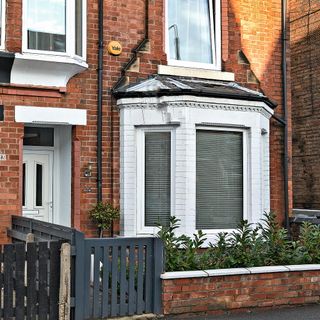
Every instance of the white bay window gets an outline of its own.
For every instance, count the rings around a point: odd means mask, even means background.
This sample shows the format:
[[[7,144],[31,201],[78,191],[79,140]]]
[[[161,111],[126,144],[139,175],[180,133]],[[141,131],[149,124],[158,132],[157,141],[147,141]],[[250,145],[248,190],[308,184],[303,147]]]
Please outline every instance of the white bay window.
[[[120,108],[121,164],[121,234],[127,236],[137,236],[158,233],[157,222],[168,224],[169,216],[176,216],[180,221],[180,228],[176,230],[179,234],[183,233],[192,236],[198,228],[204,230],[208,241],[215,241],[217,233],[233,231],[243,218],[252,223],[258,223],[263,216],[264,212],[270,210],[269,183],[269,119],[273,111],[264,102],[187,96],[162,97],[160,102],[154,98],[124,98],[117,101]]]

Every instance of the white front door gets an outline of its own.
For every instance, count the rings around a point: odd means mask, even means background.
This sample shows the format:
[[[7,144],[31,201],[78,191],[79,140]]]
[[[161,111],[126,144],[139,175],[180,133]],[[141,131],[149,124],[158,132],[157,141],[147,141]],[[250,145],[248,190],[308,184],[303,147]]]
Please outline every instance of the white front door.
[[[32,218],[48,222],[52,222],[52,181],[53,159],[53,151],[24,150],[23,155],[23,216]]]

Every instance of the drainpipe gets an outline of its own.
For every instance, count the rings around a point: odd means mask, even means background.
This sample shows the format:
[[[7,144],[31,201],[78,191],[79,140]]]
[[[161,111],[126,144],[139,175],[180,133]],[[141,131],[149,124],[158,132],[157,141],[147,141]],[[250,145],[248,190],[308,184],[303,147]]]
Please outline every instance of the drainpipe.
[[[288,153],[288,126],[287,97],[287,63],[286,59],[287,51],[287,26],[286,22],[287,16],[287,0],[282,0],[281,4],[282,6],[282,89],[282,103],[283,109],[284,131],[284,160],[283,158],[284,176],[285,210],[285,226],[288,231],[289,237],[290,235],[289,207],[288,177],[288,160],[289,162]]]
[[[98,103],[97,136],[97,201],[100,202],[102,201],[102,105],[103,83],[103,0],[99,0],[98,9],[99,10],[98,17],[99,30],[98,39],[98,98]]]

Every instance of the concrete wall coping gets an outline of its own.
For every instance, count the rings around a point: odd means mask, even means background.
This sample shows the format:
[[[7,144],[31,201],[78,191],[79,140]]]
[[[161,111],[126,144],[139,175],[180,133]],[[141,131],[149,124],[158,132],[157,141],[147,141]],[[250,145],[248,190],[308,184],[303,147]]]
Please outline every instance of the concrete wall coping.
[[[274,273],[283,272],[308,271],[316,270],[320,270],[320,264],[307,264],[303,265],[297,265],[275,266],[268,266],[245,268],[241,268],[219,269],[191,271],[186,271],[166,272],[161,275],[161,279],[166,280],[176,279],[205,277],[224,276],[238,275],[251,274]]]

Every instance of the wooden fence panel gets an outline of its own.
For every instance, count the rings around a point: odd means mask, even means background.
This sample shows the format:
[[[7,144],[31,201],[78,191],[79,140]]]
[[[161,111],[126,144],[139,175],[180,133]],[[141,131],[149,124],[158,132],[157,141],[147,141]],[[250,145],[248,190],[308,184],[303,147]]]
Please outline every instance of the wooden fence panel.
[[[13,245],[15,246],[15,258],[16,262],[15,267],[15,306],[16,306],[15,310],[16,320],[24,320],[25,310],[25,302],[24,304],[25,296],[25,263],[26,259],[25,246],[26,245],[23,243]]]
[[[4,248],[0,246],[0,265],[2,266],[0,270],[1,271],[0,274],[0,316],[2,319],[4,315],[3,313],[3,309],[2,307],[4,298],[3,294],[4,286],[4,276],[3,267],[4,257],[3,250]]]
[[[14,245],[6,245],[4,248],[4,263],[3,267],[4,277],[4,311],[4,319],[10,319],[12,318],[14,314],[13,309],[13,274],[14,252]]]
[[[35,319],[40,320],[49,319],[54,320],[58,320],[58,309],[60,278],[60,251],[61,241],[54,242],[34,243],[17,243],[0,246],[0,320],[12,319],[17,320],[31,320]]]
[[[59,312],[59,298],[60,276],[60,252],[61,242],[59,241],[57,242],[51,242],[50,245],[50,287],[49,291],[50,311],[50,315],[49,320],[53,320],[57,319]]]
[[[48,286],[48,266],[49,254],[48,245],[46,242],[42,242],[40,243],[39,244],[39,320],[47,320],[47,315],[49,307]]]

